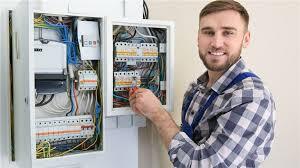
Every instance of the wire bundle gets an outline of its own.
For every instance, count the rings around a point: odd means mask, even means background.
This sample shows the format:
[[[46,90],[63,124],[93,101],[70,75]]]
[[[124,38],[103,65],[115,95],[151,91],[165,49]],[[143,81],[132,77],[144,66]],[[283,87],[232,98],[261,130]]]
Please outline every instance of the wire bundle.
[[[148,19],[149,17],[149,11],[147,3],[146,4],[145,0],[143,0],[143,19]]]
[[[57,20],[55,17],[49,17],[44,15],[40,15],[39,17],[34,19],[34,26],[38,28],[42,28],[56,30],[60,36],[61,40],[61,42],[65,43],[67,46],[67,63],[70,64],[78,64],[78,52],[77,48],[78,44],[77,42],[73,42],[70,36],[71,36],[71,34],[69,30],[69,26],[67,25],[62,21]]]

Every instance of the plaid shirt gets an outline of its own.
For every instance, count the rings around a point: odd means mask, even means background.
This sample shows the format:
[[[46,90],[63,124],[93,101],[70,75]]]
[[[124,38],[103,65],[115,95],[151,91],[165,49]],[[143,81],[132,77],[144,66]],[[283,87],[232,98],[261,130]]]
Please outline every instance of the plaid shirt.
[[[245,62],[241,59],[228,69],[229,70],[222,75],[211,88],[205,88],[208,81],[207,72],[198,78],[197,82],[191,83],[185,95],[185,97],[197,89],[198,91],[194,96],[189,108],[185,119],[190,125],[194,117],[198,110],[207,100],[214,90],[219,95],[205,112],[201,120],[198,124],[194,131],[195,137],[193,142],[184,132],[180,132],[174,136],[169,146],[169,155],[174,167],[180,168],[217,167],[258,167],[270,152],[271,146],[274,136],[274,116],[275,108],[273,99],[270,92],[263,84],[259,78],[252,77],[244,79],[239,83],[226,90],[224,90],[229,83],[239,74],[245,72],[251,72],[245,66]]]

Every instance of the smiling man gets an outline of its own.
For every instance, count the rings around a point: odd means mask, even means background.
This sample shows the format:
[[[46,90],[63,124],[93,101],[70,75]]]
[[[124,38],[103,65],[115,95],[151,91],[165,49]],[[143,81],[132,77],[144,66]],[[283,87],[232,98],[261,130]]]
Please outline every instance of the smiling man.
[[[274,118],[273,114],[275,110],[273,99],[270,92],[264,85],[260,78],[247,68],[244,61],[241,57],[241,51],[248,46],[250,39],[250,33],[248,29],[249,16],[247,11],[240,3],[230,0],[221,0],[211,2],[202,9],[199,19],[198,44],[199,56],[206,67],[207,71],[191,84],[185,94],[182,109],[182,124],[180,129],[171,117],[168,112],[163,109],[159,101],[150,90],[140,88],[134,92],[130,92],[130,103],[133,110],[137,113],[149,118],[156,127],[169,153],[170,159],[174,167],[182,168],[213,167],[257,167],[263,162],[270,152],[272,143],[274,136]]]

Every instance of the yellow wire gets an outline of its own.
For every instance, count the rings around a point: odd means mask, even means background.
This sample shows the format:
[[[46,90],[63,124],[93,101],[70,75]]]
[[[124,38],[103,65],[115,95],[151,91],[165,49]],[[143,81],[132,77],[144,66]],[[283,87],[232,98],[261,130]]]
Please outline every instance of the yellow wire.
[[[152,82],[156,79],[159,74],[158,72],[148,83]],[[154,67],[154,64],[153,65]],[[151,66],[151,68],[152,68],[152,67]],[[151,74],[150,73],[150,75],[151,75]]]
[[[89,62],[85,61],[85,62],[91,69],[95,71],[93,67],[91,66]]]
[[[42,17],[42,13],[38,18],[34,18],[34,24],[38,24],[39,22],[39,24],[44,23],[44,21]]]
[[[62,156],[74,150],[83,144],[88,140],[91,138],[88,138],[86,139],[82,142],[73,148],[66,151],[60,154],[53,156],[56,157]]]
[[[45,158],[47,154],[47,157],[50,157],[51,155],[51,151],[52,151],[56,148],[52,148],[51,150],[51,144],[47,141],[43,141],[45,142],[41,142],[37,147],[36,152],[37,157],[41,155],[43,155],[44,159]],[[46,154],[46,150],[47,148],[47,152]],[[46,145],[48,146],[43,146]]]
[[[89,148],[96,144],[97,140],[98,140],[98,136],[96,136],[96,138],[94,142],[92,143],[94,144],[92,144],[86,148],[82,150],[85,151],[89,149]]]

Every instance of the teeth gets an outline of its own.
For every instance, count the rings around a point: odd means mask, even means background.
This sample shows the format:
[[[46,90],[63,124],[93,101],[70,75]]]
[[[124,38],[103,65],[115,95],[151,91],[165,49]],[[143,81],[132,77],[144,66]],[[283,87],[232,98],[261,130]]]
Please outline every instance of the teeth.
[[[211,52],[212,55],[218,55],[216,56],[224,55],[224,52]]]

